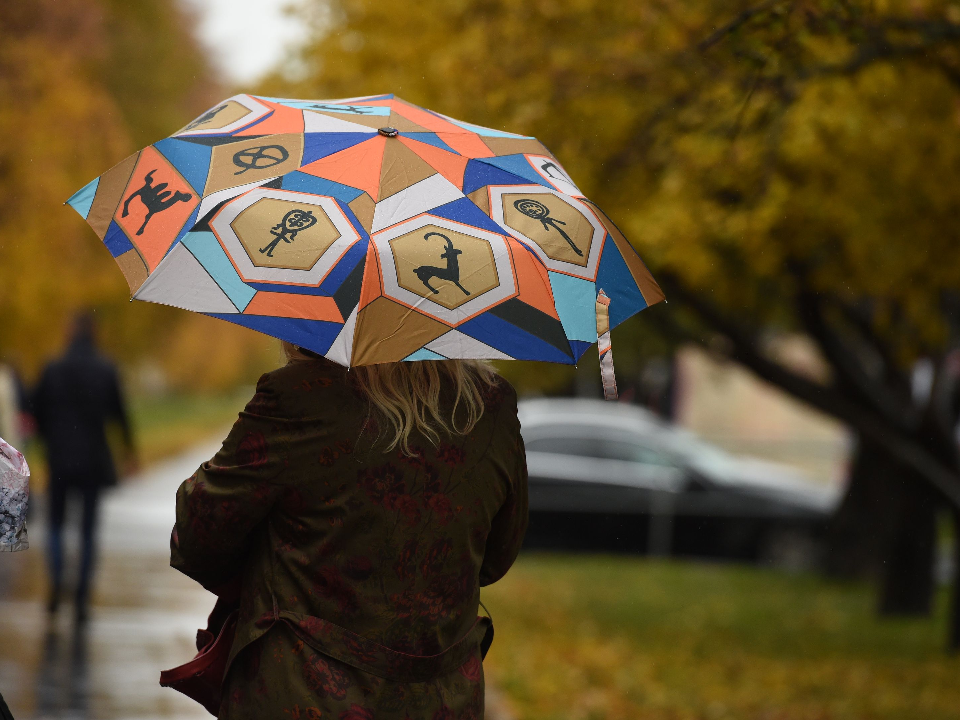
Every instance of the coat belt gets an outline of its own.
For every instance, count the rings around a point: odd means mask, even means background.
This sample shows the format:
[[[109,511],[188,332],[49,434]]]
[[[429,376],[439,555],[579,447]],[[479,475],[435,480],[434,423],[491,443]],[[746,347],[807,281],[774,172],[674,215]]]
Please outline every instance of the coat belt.
[[[492,619],[480,615],[463,637],[441,653],[434,655],[412,655],[388,648],[327,620],[286,610],[279,610],[275,601],[273,613],[269,613],[256,622],[259,627],[270,626],[278,622],[285,622],[302,641],[316,651],[354,668],[393,682],[426,682],[453,672],[460,667],[479,651],[483,656],[493,638]]]

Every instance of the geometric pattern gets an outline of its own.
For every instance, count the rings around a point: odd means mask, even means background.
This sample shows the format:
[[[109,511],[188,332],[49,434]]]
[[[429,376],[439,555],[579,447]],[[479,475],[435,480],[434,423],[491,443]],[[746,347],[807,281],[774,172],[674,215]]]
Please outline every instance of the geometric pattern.
[[[573,364],[597,338],[595,306],[600,288],[609,298],[610,328],[664,296],[629,242],[604,213],[585,197],[558,161],[537,139],[461,122],[388,95],[332,100],[298,100],[238,95],[216,105],[176,133],[127,158],[76,193],[68,203],[87,220],[120,266],[135,299],[166,304],[217,317],[292,342],[347,366],[447,358],[531,359]]]

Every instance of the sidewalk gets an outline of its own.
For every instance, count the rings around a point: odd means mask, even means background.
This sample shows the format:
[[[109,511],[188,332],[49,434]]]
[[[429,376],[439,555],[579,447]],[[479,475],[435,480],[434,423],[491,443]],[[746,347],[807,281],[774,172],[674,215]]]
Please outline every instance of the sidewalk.
[[[73,632],[71,603],[63,602],[59,617],[51,624],[46,615],[45,530],[40,517],[29,524],[30,550],[0,554],[0,689],[16,720],[159,720],[164,717],[191,720],[211,717],[199,705],[157,683],[160,670],[176,666],[194,655],[196,629],[204,626],[214,598],[195,583],[169,567],[169,536],[174,520],[174,499],[177,486],[219,448],[219,441],[202,445],[146,472],[110,492],[105,499],[100,532],[100,553],[89,626],[79,637]],[[496,693],[488,693],[487,720],[507,720],[502,701]],[[75,531],[68,525],[67,559],[75,555]]]
[[[100,555],[89,626],[81,636],[73,633],[71,604],[65,601],[55,622],[48,622],[45,610],[45,529],[40,521],[29,524],[30,550],[0,557],[0,688],[16,720],[42,719],[151,720],[162,718],[210,718],[199,705],[158,684],[159,671],[177,665],[193,656],[196,628],[203,626],[214,599],[193,582],[169,567],[169,535],[174,519],[174,498],[176,487],[219,448],[219,442],[199,447],[132,480],[107,494],[102,511]],[[75,553],[75,531],[67,534],[67,548]]]

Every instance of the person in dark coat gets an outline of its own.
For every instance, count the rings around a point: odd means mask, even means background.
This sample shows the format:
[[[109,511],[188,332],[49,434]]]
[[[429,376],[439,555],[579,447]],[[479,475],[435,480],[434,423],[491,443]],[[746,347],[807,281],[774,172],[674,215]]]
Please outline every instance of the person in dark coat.
[[[484,711],[483,649],[490,638],[490,620],[478,617],[480,587],[496,582],[510,569],[520,549],[528,520],[527,472],[514,389],[487,366],[473,361],[435,360],[346,368],[288,345],[289,365],[261,377],[256,391],[217,454],[179,487],[170,564],[223,598],[225,587],[239,582],[239,614],[222,687],[218,717],[222,720],[310,719],[369,720],[482,720]]]
[[[129,464],[133,466],[133,442],[117,371],[113,363],[97,350],[93,317],[84,313],[74,320],[69,344],[63,356],[51,362],[44,370],[33,395],[32,406],[38,431],[46,446],[49,469],[49,554],[51,585],[48,609],[53,614],[59,606],[63,571],[62,533],[68,494],[78,495],[82,505],[81,538],[81,565],[76,589],[75,612],[79,623],[86,619],[95,554],[95,541],[101,490],[116,483],[117,474],[107,437],[107,427],[112,422],[120,426]]]

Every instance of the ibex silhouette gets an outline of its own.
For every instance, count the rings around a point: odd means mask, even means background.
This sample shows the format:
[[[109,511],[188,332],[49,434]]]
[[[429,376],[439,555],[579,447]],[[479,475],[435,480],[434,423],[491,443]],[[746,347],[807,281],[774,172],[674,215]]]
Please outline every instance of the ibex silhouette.
[[[425,265],[415,268],[413,272],[424,285],[436,295],[440,292],[432,286],[429,281],[434,278],[451,281],[466,295],[472,294],[460,284],[459,279],[460,274],[458,257],[463,251],[455,248],[449,237],[437,232],[430,232],[424,235],[424,239],[428,240],[433,236],[438,236],[446,242],[446,248],[440,257],[448,262],[446,268]]]

